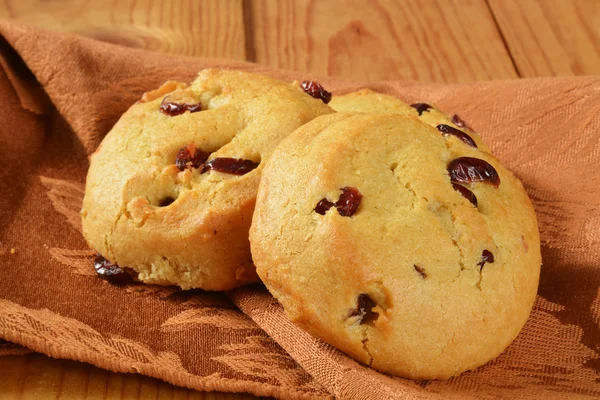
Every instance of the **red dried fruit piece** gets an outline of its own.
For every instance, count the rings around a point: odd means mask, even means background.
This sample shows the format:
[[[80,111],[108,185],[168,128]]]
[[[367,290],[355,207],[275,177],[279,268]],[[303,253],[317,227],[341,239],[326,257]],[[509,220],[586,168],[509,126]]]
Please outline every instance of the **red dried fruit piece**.
[[[349,217],[355,214],[360,204],[362,199],[362,195],[357,188],[350,187],[345,187],[340,189],[343,191],[335,205],[340,215]]]
[[[199,149],[192,143],[180,149],[179,150],[176,157],[176,165],[179,170],[182,171],[186,169],[198,168],[204,164],[209,155],[210,154]]]
[[[334,203],[325,198],[323,198],[323,199],[319,201],[314,209],[314,211],[321,215],[325,215],[326,212],[333,206],[334,206]]]
[[[521,237],[521,241],[524,249],[526,253],[528,252],[529,248],[529,246],[524,236],[522,235]]]
[[[452,116],[451,121],[456,125],[462,128],[463,127],[468,127],[464,120],[463,120],[456,114]]]
[[[317,82],[313,81],[303,81],[301,85],[304,91],[304,92],[317,99],[320,99],[326,104],[330,102],[332,94],[324,89],[322,85]]]
[[[326,198],[321,199],[315,208],[314,211],[323,216],[332,206],[336,207],[340,215],[350,217],[356,212],[362,199],[362,195],[357,188],[350,187],[345,187],[340,189],[342,193],[339,197],[336,203],[333,203]]]
[[[356,310],[352,312],[351,317],[356,316],[360,316],[360,324],[370,324],[374,321],[378,319],[379,314],[371,310],[378,305],[366,294],[360,294],[357,300],[357,306]]]
[[[475,141],[468,135],[464,132],[445,124],[440,124],[435,127],[444,135],[451,135],[455,136],[470,146],[477,148]]]
[[[132,280],[131,269],[127,268],[123,268],[115,264],[111,263],[101,255],[98,253],[94,260],[94,267],[96,272],[99,277],[108,281],[115,283],[123,283]]]
[[[424,268],[420,267],[421,266],[414,265],[414,268],[424,279],[427,278],[427,274]]]
[[[477,199],[474,193],[465,187],[454,183],[452,185],[454,189],[454,190],[458,191],[461,195],[471,202],[476,208],[478,204]]]
[[[494,257],[492,253],[486,249],[482,252],[482,256],[481,260],[478,264],[481,268],[483,267],[485,263],[493,263],[494,261]]]
[[[494,167],[485,161],[480,159],[469,157],[461,157],[450,162],[447,169],[449,173],[452,183],[486,182],[497,188],[500,183],[500,179],[498,174]]]
[[[166,96],[162,101],[160,107],[160,111],[165,114],[171,116],[176,116],[182,114],[187,111],[191,113],[197,112],[203,110],[200,103],[196,104],[178,103],[173,101],[169,101],[169,96]]]
[[[254,162],[250,160],[231,158],[216,158],[207,162],[204,166],[202,173],[212,170],[225,173],[237,175],[243,175],[253,170],[258,167],[259,163]]]
[[[433,108],[429,104],[423,103],[416,103],[411,105],[411,107],[415,108],[417,111],[419,116],[421,116],[423,112],[428,111]]]

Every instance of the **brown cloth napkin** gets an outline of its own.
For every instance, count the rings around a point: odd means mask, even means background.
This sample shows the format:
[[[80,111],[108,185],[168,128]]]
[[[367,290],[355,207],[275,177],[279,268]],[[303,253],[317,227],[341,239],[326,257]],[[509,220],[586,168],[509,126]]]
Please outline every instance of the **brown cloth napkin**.
[[[456,113],[483,136],[496,155],[521,178],[535,205],[541,231],[543,260],[539,295],[529,321],[514,343],[499,358],[476,370],[447,381],[413,381],[390,377],[359,365],[341,353],[290,324],[278,304],[260,284],[223,294],[135,284],[115,286],[96,278],[92,265],[93,254],[82,239],[79,213],[89,156],[120,116],[145,91],[155,88],[168,78],[190,81],[201,68],[222,67],[263,73],[289,81],[304,78],[301,74],[274,70],[247,63],[171,56],[129,49],[81,38],[0,22],[0,182],[0,338],[55,357],[87,362],[113,371],[137,372],[190,388],[250,393],[288,399],[345,399],[532,398],[547,399],[598,398],[600,394],[600,83],[599,77],[557,78],[447,85],[395,81],[368,85],[327,78],[318,79],[336,95],[365,86],[410,101],[425,100],[452,114]]]

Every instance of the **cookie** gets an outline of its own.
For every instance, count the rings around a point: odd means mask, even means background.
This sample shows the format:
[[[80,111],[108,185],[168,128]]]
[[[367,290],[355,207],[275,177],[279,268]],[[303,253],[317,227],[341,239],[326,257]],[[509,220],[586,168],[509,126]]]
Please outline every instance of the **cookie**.
[[[417,117],[425,123],[437,129],[444,135],[453,135],[464,141],[471,146],[479,148],[484,151],[490,151],[477,133],[473,131],[456,115],[450,117],[435,107],[427,103],[416,103],[410,105],[393,96],[380,93],[367,89],[361,90],[344,95],[333,97],[329,104],[336,112],[367,113],[392,113]]]
[[[452,135],[447,135],[414,116],[372,113],[353,114],[337,113],[317,118],[300,128],[280,143],[263,172],[250,234],[252,254],[259,276],[282,305],[290,319],[313,335],[331,344],[357,360],[380,371],[415,379],[444,379],[475,368],[498,356],[515,338],[527,319],[536,296],[541,262],[539,237],[535,213],[522,184],[489,153],[472,146]]]
[[[250,254],[248,234],[258,186],[264,164],[279,141],[300,126],[318,116],[334,112],[322,101],[307,94],[299,83],[289,84],[255,74],[222,70],[203,70],[191,85],[178,82],[168,82],[158,89],[148,93],[124,114],[91,157],[82,211],[83,232],[88,244],[112,264],[128,268],[143,282],[209,290],[225,290],[258,280]],[[100,270],[111,271],[99,260]]]

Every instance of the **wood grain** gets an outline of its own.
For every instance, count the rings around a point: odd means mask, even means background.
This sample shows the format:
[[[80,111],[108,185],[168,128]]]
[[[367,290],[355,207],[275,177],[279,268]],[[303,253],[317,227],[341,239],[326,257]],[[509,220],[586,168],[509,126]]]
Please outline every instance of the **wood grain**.
[[[0,0],[0,18],[6,18],[40,27],[74,33],[113,43],[132,47],[186,55],[227,58],[241,60],[246,59],[245,50],[244,29],[241,0],[175,0],[163,1],[141,0],[110,1],[76,0]]]
[[[0,397],[4,400],[24,400],[55,399],[59,400],[86,399],[103,400],[107,399],[160,400],[192,399],[197,400],[250,400],[259,398],[248,394],[239,394],[212,392],[200,392],[171,385],[159,380],[136,374],[118,374],[103,370],[90,365],[73,361],[52,359],[40,354],[31,354],[26,356],[12,356],[0,357]]]
[[[252,30],[256,62],[274,67],[326,75],[366,80],[405,79],[444,82],[459,82],[492,79],[515,78],[517,74],[485,0],[453,0],[387,1],[383,0],[321,1],[276,1],[263,0],[246,2],[246,13],[251,12]]]
[[[489,0],[490,7],[503,34],[521,77],[556,76],[583,75],[600,74],[600,0]]]

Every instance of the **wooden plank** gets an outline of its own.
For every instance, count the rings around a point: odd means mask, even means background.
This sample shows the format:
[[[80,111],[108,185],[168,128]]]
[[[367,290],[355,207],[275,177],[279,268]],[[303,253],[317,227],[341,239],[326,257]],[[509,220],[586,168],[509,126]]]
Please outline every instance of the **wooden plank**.
[[[117,44],[133,47],[192,56],[216,57],[245,60],[244,20],[241,0],[211,0],[195,1],[167,0],[163,1],[141,0],[111,1],[63,0],[44,1],[40,0],[2,0],[0,10],[0,18],[5,18],[49,29],[70,32]]]
[[[250,400],[259,398],[248,394],[239,394],[212,392],[201,392],[173,386],[159,380],[136,374],[119,374],[106,371],[87,364],[66,360],[57,360],[38,354],[30,354],[23,356],[10,356],[0,357],[0,398],[9,400],[46,399],[50,398],[60,400],[88,399],[99,400],[113,399],[154,400],[190,399],[205,400]]]
[[[600,0],[489,0],[489,4],[509,48],[519,72],[522,77],[583,75],[600,74]]]
[[[0,391],[3,395],[5,400],[15,400],[20,399],[29,367],[29,356],[5,356],[0,358],[0,376],[3,376],[0,380]]]
[[[436,0],[402,1],[373,0],[327,1],[262,0],[246,2],[246,13],[251,13],[252,28],[256,62],[274,67],[326,75],[366,80],[405,79],[445,82],[458,82],[518,77],[485,0]]]

